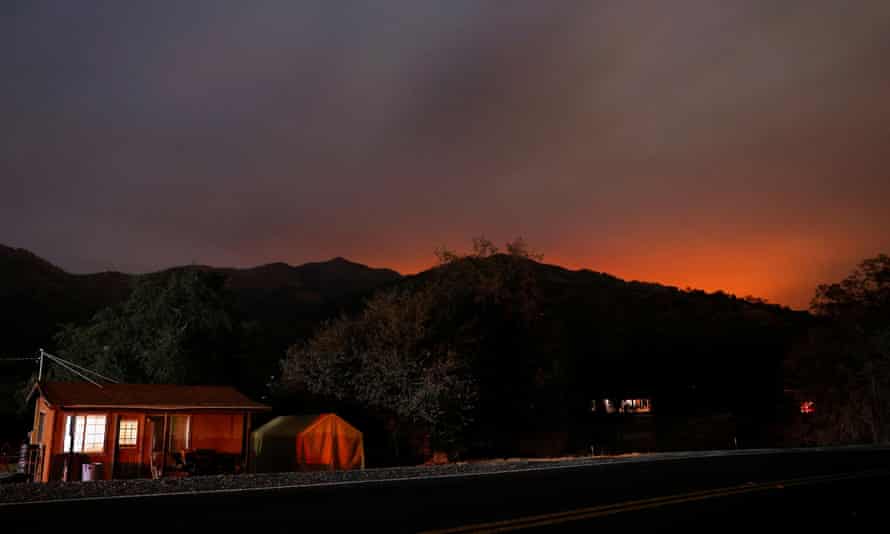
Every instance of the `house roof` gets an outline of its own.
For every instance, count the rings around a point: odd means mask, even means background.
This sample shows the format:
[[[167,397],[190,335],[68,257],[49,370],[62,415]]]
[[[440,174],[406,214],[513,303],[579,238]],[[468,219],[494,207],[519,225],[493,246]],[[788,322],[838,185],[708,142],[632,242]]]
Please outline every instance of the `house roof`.
[[[102,388],[87,382],[48,382],[39,384],[35,389],[52,405],[64,408],[107,408],[179,410],[230,409],[257,411],[270,410],[268,406],[255,402],[230,386],[197,386],[162,384],[102,384]]]

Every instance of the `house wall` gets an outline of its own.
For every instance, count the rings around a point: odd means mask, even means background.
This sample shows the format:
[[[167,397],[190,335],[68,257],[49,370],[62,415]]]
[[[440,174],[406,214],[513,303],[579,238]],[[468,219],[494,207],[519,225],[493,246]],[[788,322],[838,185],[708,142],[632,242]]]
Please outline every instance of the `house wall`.
[[[44,455],[42,469],[38,479],[43,482],[62,479],[66,455],[64,451],[64,433],[66,417],[70,415],[106,415],[106,427],[103,451],[75,455],[74,480],[80,479],[82,464],[88,462],[102,462],[104,469],[104,479],[112,479],[116,468],[131,469],[134,465],[139,466],[136,470],[136,476],[149,476],[149,458],[151,451],[151,439],[148,426],[148,415],[190,415],[191,449],[212,449],[219,453],[242,454],[244,435],[244,412],[227,412],[209,413],[118,410],[62,410],[51,407],[41,396],[36,402],[31,443],[43,446]],[[137,447],[119,449],[115,455],[119,419],[134,419],[138,421]],[[45,414],[45,424],[43,434],[38,443],[37,436],[38,417],[41,412]]]
[[[106,478],[118,476],[125,478],[131,478],[148,475],[149,471],[143,461],[146,447],[150,447],[150,441],[146,441],[147,431],[145,413],[132,411],[116,411],[110,413],[110,418],[107,423],[106,446],[113,460],[109,466]],[[135,420],[137,424],[136,446],[119,447],[118,443],[119,420]]]
[[[193,414],[191,420],[191,444],[193,449],[212,449],[218,452],[238,454],[242,452],[243,428],[243,414],[238,413],[230,414]]]
[[[31,437],[31,444],[41,446],[43,457],[41,462],[40,471],[35,479],[39,481],[44,481],[48,480],[51,464],[48,453],[52,450],[52,446],[53,440],[56,434],[55,430],[57,415],[57,411],[53,408],[41,396],[35,404],[35,409]],[[38,436],[39,414],[44,413],[44,428],[41,436]]]
[[[70,415],[106,415],[105,439],[102,452],[78,453],[73,456],[74,460],[72,467],[74,472],[72,480],[79,480],[81,473],[81,466],[85,463],[103,463],[104,479],[112,479],[114,445],[116,441],[116,427],[112,424],[115,420],[113,412],[94,410],[55,410],[52,435],[47,442],[45,461],[46,475],[43,480],[60,480],[63,476],[65,461],[64,444],[67,437],[64,432],[66,417]]]

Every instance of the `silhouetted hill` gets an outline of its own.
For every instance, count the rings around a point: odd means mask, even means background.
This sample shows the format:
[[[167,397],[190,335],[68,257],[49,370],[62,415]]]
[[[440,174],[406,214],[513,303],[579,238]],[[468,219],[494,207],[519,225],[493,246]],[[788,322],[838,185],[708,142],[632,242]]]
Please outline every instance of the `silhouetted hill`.
[[[784,307],[751,301],[721,292],[689,291],[653,283],[625,281],[606,274],[587,270],[571,271],[554,266],[535,264],[535,271],[543,304],[542,330],[546,343],[563,347],[585,356],[574,372],[589,377],[594,389],[602,391],[647,390],[683,402],[705,402],[712,408],[736,408],[742,404],[770,404],[771,398],[750,399],[744,396],[745,384],[759,391],[781,391],[781,362],[789,347],[810,322],[809,314]]]
[[[24,249],[13,248],[0,244],[0,294],[4,294],[16,285],[28,285],[32,284],[51,285],[57,282],[61,278],[65,277],[67,273],[55,266]]]
[[[52,338],[60,324],[84,322],[101,308],[122,301],[128,294],[136,277],[153,275],[135,275],[113,272],[80,275],[69,273],[26,250],[0,245],[0,289],[2,328],[0,354],[17,355],[32,353],[40,347],[52,348]],[[284,328],[297,327],[288,333],[280,332],[289,339],[281,342],[282,351],[294,339],[307,333],[316,322],[337,311],[344,298],[364,295],[382,285],[394,282],[401,277],[397,272],[386,269],[374,269],[339,257],[328,261],[294,266],[278,263],[243,269],[198,266],[178,267],[173,269],[192,268],[207,269],[223,273],[236,299],[236,306],[247,322],[266,321],[278,324],[268,326]],[[263,335],[271,334],[267,326]]]
[[[120,273],[100,273],[89,275],[74,275],[66,272],[28,251],[0,245],[0,358],[21,357],[35,354],[39,347],[52,348],[52,338],[62,323],[86,321],[97,311],[122,299],[129,291],[130,277]],[[19,426],[27,421],[27,414],[21,414],[19,423],[13,423],[18,405],[14,400],[21,381],[33,372],[35,367],[25,362],[0,362],[0,442],[6,436],[19,436]]]
[[[0,245],[0,340],[0,355],[19,356],[25,353],[33,353],[41,346],[48,347],[55,332],[62,323],[84,321],[101,308],[121,300],[129,290],[131,281],[129,275],[111,272],[82,275],[70,274],[28,251]]]
[[[552,345],[594,356],[600,369],[621,366],[640,353],[655,354],[684,352],[685,356],[670,365],[698,370],[711,368],[730,355],[749,349],[746,359],[756,362],[764,350],[750,346],[757,337],[750,334],[791,326],[810,316],[805,313],[760,302],[754,302],[719,292],[687,291],[654,283],[624,281],[608,274],[586,270],[570,270],[553,265],[529,261],[542,302],[541,339]],[[431,276],[435,269],[405,278],[389,269],[374,269],[341,258],[294,266],[279,262],[251,268],[178,267],[209,269],[225,274],[240,316],[254,331],[263,350],[273,351],[278,358],[289,345],[310,335],[320,321],[340,313],[359,310],[362,300],[377,288],[400,283],[411,284]],[[97,311],[126,297],[136,275],[111,272],[82,275],[72,275],[27,251],[0,245],[0,290],[3,342],[0,353],[9,356],[32,352],[41,346],[52,348],[52,336],[63,322],[84,322]],[[731,348],[715,340],[734,339]],[[640,373],[635,373],[633,383],[640,384]]]
[[[245,322],[246,335],[250,338],[249,344],[256,353],[251,356],[256,364],[249,367],[247,382],[263,381],[277,372],[277,363],[283,357],[288,346],[311,335],[322,321],[342,313],[355,311],[364,299],[378,288],[399,281],[402,275],[389,269],[374,269],[339,257],[329,261],[293,266],[282,263],[274,263],[247,269],[220,269],[227,277],[227,286],[234,294],[236,311]]]
[[[283,263],[274,263],[246,269],[215,269],[226,274],[229,287],[236,291],[253,290],[298,290],[305,298],[319,300],[334,299],[351,294],[360,293],[397,280],[402,276],[397,272],[387,269],[375,269],[337,257],[329,261],[308,263],[296,267]]]
[[[659,411],[689,411],[690,406],[700,405],[704,411],[768,411],[781,389],[781,360],[811,317],[806,313],[716,292],[689,291],[653,283],[626,281],[607,274],[586,270],[576,270],[498,255],[487,261],[525,261],[538,297],[537,317],[528,331],[515,336],[471,305],[465,319],[496,344],[488,347],[498,354],[489,372],[494,376],[520,368],[539,368],[542,384],[558,393],[539,395],[541,402],[557,402],[568,411],[582,409],[594,396],[639,390],[663,399]],[[254,391],[278,370],[277,363],[290,345],[308,338],[325,319],[361,310],[364,299],[380,288],[392,286],[411,287],[455,266],[442,266],[406,278],[388,269],[373,269],[340,258],[297,266],[275,263],[244,269],[189,266],[176,269],[200,268],[224,273],[249,348],[243,379]],[[97,310],[125,299],[137,276],[113,272],[84,275],[72,275],[25,250],[0,246],[0,356],[22,356],[42,346],[52,350],[52,338],[61,323],[85,323]],[[540,392],[517,390],[498,393],[511,402],[526,402]],[[23,377],[26,367],[18,366],[19,372],[3,369],[4,382]]]
[[[399,280],[401,275],[389,269],[374,269],[340,258],[296,266],[278,263],[243,269],[185,266],[172,269],[207,269],[225,274],[227,287],[232,291],[235,308],[250,340],[250,363],[246,366],[244,381],[260,383],[276,370],[278,360],[283,357],[285,349],[296,340],[308,336],[321,321],[342,312],[353,310],[376,288]],[[80,275],[69,273],[28,251],[0,245],[0,358],[33,355],[40,347],[55,351],[53,337],[64,323],[86,323],[100,309],[124,301],[139,276],[156,276],[164,272],[139,275],[111,272]],[[34,370],[27,362],[0,363],[0,395],[7,400],[16,386]],[[0,411],[0,415],[13,406],[8,406]]]
[[[516,289],[496,300],[486,297],[486,288],[463,301],[482,300],[483,304],[463,306],[456,319],[450,319],[448,339],[468,339],[466,347],[456,346],[457,352],[484,351],[486,362],[476,367],[489,399],[480,401],[494,407],[494,413],[482,416],[488,421],[504,421],[516,413],[515,427],[557,428],[560,420],[580,421],[594,398],[636,395],[657,399],[659,414],[736,414],[741,427],[748,424],[755,428],[745,431],[746,439],[768,443],[767,429],[783,390],[782,362],[792,345],[803,335],[813,319],[808,313],[720,292],[710,293],[636,281],[625,281],[607,274],[586,270],[576,270],[500,255],[480,261],[514,263],[489,270],[508,273],[523,272],[514,286],[534,287],[534,318],[519,320],[511,312],[513,296],[524,292]],[[462,266],[448,265],[407,278],[404,284],[423,284]],[[433,284],[453,294],[463,278],[455,275],[450,282]]]

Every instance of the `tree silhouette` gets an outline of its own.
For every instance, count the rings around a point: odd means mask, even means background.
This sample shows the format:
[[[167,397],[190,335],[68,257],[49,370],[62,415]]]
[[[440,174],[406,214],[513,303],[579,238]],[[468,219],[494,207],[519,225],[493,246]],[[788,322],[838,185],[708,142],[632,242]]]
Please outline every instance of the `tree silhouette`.
[[[363,312],[355,317],[344,317],[327,323],[306,343],[293,346],[283,362],[282,384],[293,391],[303,389],[315,394],[353,402],[388,411],[407,421],[423,424],[429,429],[434,447],[451,452],[459,451],[464,444],[465,432],[479,415],[479,384],[485,382],[486,404],[492,403],[493,382],[513,383],[500,361],[505,337],[520,340],[526,324],[534,315],[535,292],[531,271],[523,266],[529,261],[529,248],[521,239],[506,246],[510,254],[501,254],[498,247],[483,236],[473,240],[471,253],[462,254],[446,249],[436,250],[440,265],[423,277],[403,286],[378,293],[368,301]]]
[[[890,439],[890,421],[887,414],[890,398],[890,257],[883,254],[861,261],[857,268],[841,281],[818,286],[811,304],[812,312],[823,321],[812,331],[806,344],[791,356],[790,367],[794,377],[821,397],[816,404],[816,431],[819,439],[826,442],[867,441],[886,444]]]
[[[58,334],[56,340],[62,356],[103,373],[131,382],[168,383],[212,383],[228,381],[231,377],[231,361],[238,344],[237,328],[232,316],[230,303],[223,286],[224,279],[221,275],[192,268],[182,269],[142,277],[124,303],[101,310],[84,326],[67,325]]]
[[[304,388],[312,393],[360,404],[388,412],[407,422],[420,423],[429,429],[435,448],[454,449],[461,433],[471,421],[476,397],[475,383],[458,354],[446,344],[437,342],[428,330],[433,318],[435,299],[430,291],[407,291],[394,289],[378,293],[368,301],[366,308],[359,316],[352,318],[344,317],[327,322],[308,343],[292,346],[282,364],[282,383],[287,388],[299,390]]]

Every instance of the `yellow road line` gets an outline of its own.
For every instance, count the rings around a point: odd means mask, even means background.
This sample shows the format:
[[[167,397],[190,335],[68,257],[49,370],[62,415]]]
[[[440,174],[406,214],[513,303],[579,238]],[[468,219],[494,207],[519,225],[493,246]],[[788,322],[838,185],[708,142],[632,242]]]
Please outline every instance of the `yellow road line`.
[[[428,531],[424,534],[454,534],[470,532],[504,532],[552,525],[606,516],[615,514],[699,501],[748,493],[813,484],[885,475],[890,474],[889,470],[874,470],[860,472],[815,476],[755,484],[751,483],[728,487],[623,502],[584,508],[563,512],[551,513],[506,520],[475,524],[439,530]]]

